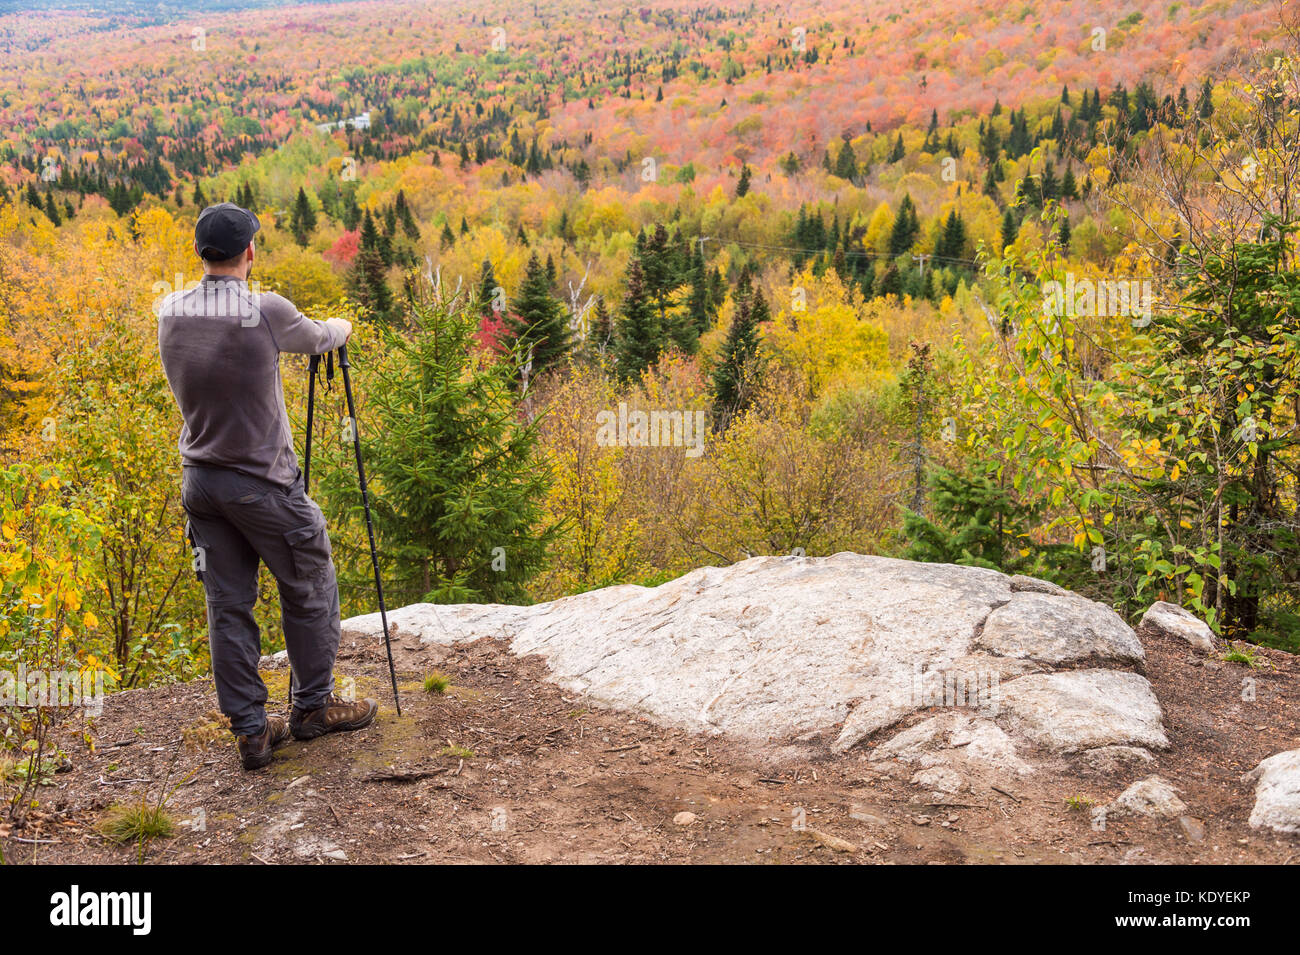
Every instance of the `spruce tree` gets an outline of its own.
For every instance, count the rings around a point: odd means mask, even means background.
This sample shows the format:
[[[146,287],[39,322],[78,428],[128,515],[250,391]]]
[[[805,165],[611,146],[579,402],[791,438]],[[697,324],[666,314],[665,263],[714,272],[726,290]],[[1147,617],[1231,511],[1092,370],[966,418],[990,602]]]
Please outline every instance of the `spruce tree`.
[[[342,221],[344,228],[350,231],[356,230],[361,223],[362,213],[355,199],[355,191],[350,190],[345,193],[343,206]]]
[[[696,245],[692,258],[690,274],[690,290],[687,302],[687,320],[694,330],[696,338],[708,330],[712,322],[714,311],[710,293],[709,279],[702,254]]]
[[[996,202],[1000,202],[1000,196],[997,184],[997,179],[994,165],[990,164],[987,170],[983,186],[983,193]]]
[[[934,519],[930,520],[913,510],[907,510],[904,519],[904,533],[910,542],[904,556],[911,560],[976,566],[1009,572],[1028,567],[1035,562],[1034,550],[1024,532],[1034,509],[1020,504],[1010,489],[997,482],[995,468],[986,466],[967,476],[938,466],[929,477],[930,498]],[[1022,549],[1030,552],[1022,556]]]
[[[963,222],[959,214],[953,209],[946,219],[935,248],[935,255],[942,259],[956,260],[964,258],[966,239],[966,230]]]
[[[300,186],[292,213],[290,228],[295,240],[300,247],[306,247],[311,233],[317,226],[317,215],[302,187]]]
[[[747,164],[743,164],[739,179],[738,180],[735,192],[735,198],[739,199],[745,196],[749,192],[751,181],[751,169]]]
[[[903,159],[905,155],[905,150],[901,130],[898,135],[895,143],[888,157],[888,162],[895,163]]]
[[[909,193],[905,194],[894,222],[888,242],[889,253],[894,256],[904,253],[911,249],[919,230],[919,220]]]
[[[597,298],[593,311],[587,342],[588,349],[598,357],[603,357],[611,349],[614,339],[614,331],[613,320],[602,296]]]
[[[842,136],[841,148],[835,164],[835,175],[856,184],[859,174],[857,159],[847,133]]]
[[[1200,118],[1207,119],[1213,115],[1214,111],[1212,94],[1213,88],[1211,81],[1208,77],[1204,82],[1201,90],[1198,96],[1197,107],[1197,111]]]
[[[385,265],[379,247],[380,236],[368,211],[363,220],[358,250],[347,279],[346,286],[350,296],[367,309],[378,319],[385,320],[390,317],[393,307],[393,296],[387,282]]]
[[[1062,180],[1060,192],[1061,198],[1066,199],[1078,199],[1078,189],[1076,179],[1071,168],[1067,167],[1067,169]]]
[[[713,406],[716,431],[723,431],[736,415],[744,411],[752,399],[758,371],[758,334],[749,296],[737,298],[737,309],[712,376]]]
[[[1014,243],[1018,235],[1018,226],[1015,217],[1011,208],[1005,210],[1001,226],[1001,247],[1004,249],[1008,246]]]
[[[523,354],[532,353],[532,373],[535,374],[554,365],[563,358],[569,347],[569,339],[565,307],[553,296],[547,270],[533,252],[527,263],[524,282],[514,302],[514,308],[508,316],[507,323]]]
[[[419,239],[419,229],[403,190],[399,189],[394,204],[394,210],[404,232],[409,240],[413,242]]]
[[[1056,176],[1054,168],[1050,163],[1044,169],[1040,184],[1040,188],[1043,201],[1045,202],[1059,198],[1060,194],[1060,184]]]
[[[657,360],[666,343],[666,337],[658,318],[657,311],[647,295],[641,267],[635,258],[629,264],[627,274],[627,287],[622,306],[622,316],[615,333],[615,352],[618,375],[626,381],[638,378]]]
[[[394,605],[422,602],[510,602],[526,600],[525,582],[544,564],[548,536],[540,505],[549,487],[545,469],[540,466],[536,428],[515,414],[517,365],[512,361],[480,362],[473,357],[478,318],[470,302],[450,310],[418,284],[408,300],[409,330],[380,328],[383,360],[372,362],[360,429],[385,589]],[[355,521],[360,504],[354,472],[347,467],[323,468],[322,497],[333,521]],[[363,595],[374,586],[367,549],[336,547],[335,556],[344,588]]]
[[[481,316],[491,318],[498,314],[494,306],[498,284],[492,263],[486,259],[482,262],[478,296],[478,308]]]
[[[695,351],[697,335],[687,316],[677,314],[678,292],[683,282],[680,246],[671,240],[662,224],[657,224],[652,231],[638,233],[633,254],[640,267],[646,295],[656,308],[660,327],[664,334],[670,336],[679,347],[689,353]]]

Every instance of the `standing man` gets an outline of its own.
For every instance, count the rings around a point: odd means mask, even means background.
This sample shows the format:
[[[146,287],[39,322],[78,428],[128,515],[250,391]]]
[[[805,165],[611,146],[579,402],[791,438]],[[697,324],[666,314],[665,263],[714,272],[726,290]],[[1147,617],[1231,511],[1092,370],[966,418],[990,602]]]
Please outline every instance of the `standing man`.
[[[204,276],[196,288],[170,294],[159,307],[159,345],[164,371],[185,420],[178,442],[183,464],[182,503],[188,517],[188,532],[205,592],[212,667],[220,709],[229,718],[244,769],[258,769],[270,763],[273,749],[291,734],[300,741],[368,725],[378,712],[375,700],[348,702],[333,695],[333,669],[340,638],[339,596],[325,520],[318,506],[307,496],[294,449],[279,371],[280,353],[321,355],[345,344],[352,325],[339,317],[320,323],[307,318],[280,294],[251,292],[248,285],[255,255],[253,239],[261,224],[251,211],[223,202],[203,209],[196,223],[194,249],[204,262]],[[286,645],[293,676],[291,718],[266,714],[267,689],[259,674],[260,633],[252,612],[257,597],[259,561],[264,562],[277,580]]]

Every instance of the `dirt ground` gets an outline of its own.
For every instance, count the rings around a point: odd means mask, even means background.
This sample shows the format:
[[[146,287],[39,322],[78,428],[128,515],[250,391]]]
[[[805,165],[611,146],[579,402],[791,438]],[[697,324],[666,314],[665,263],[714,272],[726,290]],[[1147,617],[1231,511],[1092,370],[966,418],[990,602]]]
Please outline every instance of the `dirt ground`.
[[[1260,649],[1257,668],[1199,658],[1174,640],[1149,639],[1147,666],[1173,745],[1152,767],[1100,774],[1063,759],[1014,785],[939,799],[910,785],[904,767],[868,762],[871,740],[841,758],[828,755],[828,740],[774,740],[759,747],[667,729],[568,695],[545,680],[539,658],[515,658],[490,638],[449,650],[399,638],[396,648],[404,714],[394,713],[381,645],[345,640],[337,671],[382,703],[380,717],[364,731],[284,744],[267,770],[243,773],[228,734],[203,749],[182,742],[196,728],[212,725],[216,699],[210,681],[113,695],[93,724],[71,720],[61,740],[71,764],[36,791],[39,804],[21,828],[0,823],[0,846],[8,863],[529,863],[1290,863],[1300,861],[1300,837],[1252,831],[1247,825],[1254,789],[1239,778],[1266,755],[1300,746],[1300,665],[1287,654]],[[1105,804],[1132,782],[1155,771],[1173,783],[1190,809],[1184,820],[1114,819],[1096,832],[1087,806]],[[173,836],[117,846],[98,832],[106,808],[160,800],[178,826]],[[264,670],[275,708],[284,709],[287,670]],[[422,678],[437,669],[451,678],[444,694],[425,693]],[[1243,700],[1243,680],[1254,680],[1254,700]]]

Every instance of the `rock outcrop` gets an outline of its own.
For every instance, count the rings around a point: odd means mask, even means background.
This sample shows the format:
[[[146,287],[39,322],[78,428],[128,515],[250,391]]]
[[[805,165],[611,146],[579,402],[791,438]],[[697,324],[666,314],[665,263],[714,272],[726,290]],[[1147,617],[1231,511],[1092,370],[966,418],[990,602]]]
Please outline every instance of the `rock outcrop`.
[[[1255,803],[1248,821],[1253,828],[1269,828],[1280,832],[1300,833],[1300,748],[1276,754],[1260,762],[1258,766],[1244,777],[1243,782],[1255,782]]]
[[[1150,606],[1139,623],[1138,632],[1143,635],[1150,633],[1174,637],[1184,640],[1198,651],[1208,653],[1214,650],[1213,631],[1206,623],[1178,605],[1162,601],[1158,601]]]
[[[1132,784],[1104,809],[1107,816],[1123,816],[1128,815],[1167,818],[1182,817],[1188,809],[1179,797],[1175,789],[1168,781],[1157,775],[1153,775]]]
[[[615,586],[532,606],[418,604],[391,612],[390,623],[401,638],[448,644],[488,637],[505,638],[516,655],[541,654],[557,684],[612,707],[639,712],[666,725],[749,740],[823,742],[839,754],[932,708],[943,717],[881,738],[882,750],[918,761],[919,771],[949,768],[959,777],[976,762],[1016,773],[1033,771],[1021,751],[1027,748],[1070,754],[1117,746],[1157,748],[1168,746],[1157,700],[1140,670],[1145,654],[1133,631],[1110,609],[1043,581],[980,569],[843,553],[824,558],[758,557],[724,568],[704,567],[657,587]],[[379,616],[374,614],[345,621],[345,633],[379,637]],[[960,782],[934,771],[919,782],[943,790]],[[926,738],[923,745],[903,737],[914,730]],[[938,747],[922,761],[917,745]]]

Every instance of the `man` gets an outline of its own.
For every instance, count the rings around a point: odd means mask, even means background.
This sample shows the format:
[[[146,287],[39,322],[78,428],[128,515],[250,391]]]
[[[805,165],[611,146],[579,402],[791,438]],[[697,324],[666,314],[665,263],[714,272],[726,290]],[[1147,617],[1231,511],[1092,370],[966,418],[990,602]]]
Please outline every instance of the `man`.
[[[229,718],[244,769],[264,768],[272,759],[272,750],[291,734],[302,741],[330,732],[361,729],[373,720],[379,707],[375,701],[346,702],[333,695],[333,667],[340,639],[339,596],[325,520],[318,506],[307,496],[293,446],[279,372],[280,353],[322,354],[344,345],[351,332],[350,322],[335,317],[322,324],[306,318],[282,295],[252,292],[247,285],[255,259],[254,236],[261,226],[253,212],[223,202],[203,209],[196,223],[194,249],[204,262],[204,276],[196,288],[170,294],[159,307],[159,346],[165,374],[185,420],[178,440],[183,464],[182,497],[197,568],[205,589],[212,666],[220,710]],[[257,595],[259,561],[264,562],[277,580],[286,645],[293,676],[291,718],[266,714],[267,689],[259,674],[260,634],[252,612]]]

